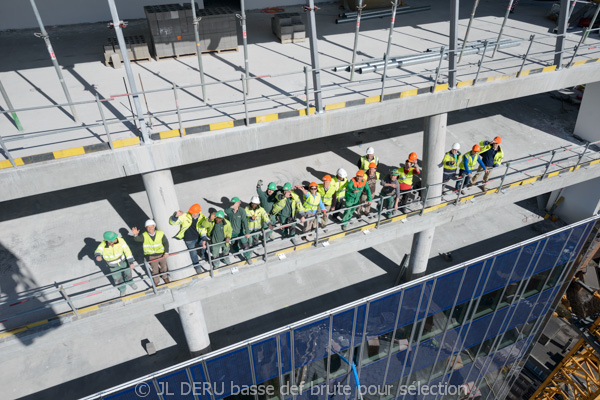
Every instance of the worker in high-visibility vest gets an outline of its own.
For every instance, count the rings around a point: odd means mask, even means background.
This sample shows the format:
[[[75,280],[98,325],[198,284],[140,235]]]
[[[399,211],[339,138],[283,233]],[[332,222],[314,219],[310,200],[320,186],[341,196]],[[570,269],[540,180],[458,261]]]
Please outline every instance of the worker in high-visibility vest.
[[[137,289],[137,285],[133,282],[131,270],[135,268],[135,261],[129,247],[123,238],[118,237],[117,233],[110,231],[106,231],[103,236],[103,240],[95,251],[96,261],[100,262],[104,260],[108,266],[115,285],[117,286],[121,296],[125,295],[126,289],[126,284],[132,287],[133,291]]]
[[[377,183],[380,179],[380,173],[376,170],[378,165],[374,162],[371,162],[367,171],[365,171],[365,179],[372,195],[376,192],[376,187]],[[367,199],[367,192],[363,191],[360,198],[360,204],[364,204],[359,207],[358,215],[370,216],[371,204],[366,205]]]
[[[260,232],[262,228],[268,226],[269,229],[273,230],[273,225],[269,217],[264,208],[260,206],[260,200],[258,196],[252,196],[250,203],[245,209],[247,215],[250,234]],[[252,235],[249,241],[251,246],[257,245],[260,239],[260,235]],[[267,236],[265,239],[269,238]]]
[[[320,196],[326,211],[328,212],[331,210],[336,191],[336,188],[334,184],[332,184],[332,179],[330,175],[325,175],[322,179],[323,183],[318,185],[317,191]],[[321,227],[325,228],[327,224],[327,218],[321,218]]]
[[[180,229],[175,238],[178,239],[183,239],[188,249],[194,249],[200,247],[201,257],[205,259],[208,238],[206,228],[203,226],[207,219],[201,211],[201,206],[198,204],[193,204],[187,212],[179,210],[173,213],[169,220],[170,225],[180,224]],[[193,265],[198,273],[203,272],[199,262],[197,249],[189,252]]]
[[[292,191],[291,183],[287,182],[282,186],[282,192],[276,193],[277,201],[273,207],[272,213],[275,217],[279,217],[281,224],[285,225],[293,223],[298,214],[300,217],[300,223],[305,224],[305,212],[300,197]],[[291,238],[292,244],[297,245],[298,244],[295,238],[296,230],[294,225],[288,227],[282,228],[282,238]]]
[[[400,197],[399,202],[400,206],[400,210],[403,214],[407,212],[406,205],[411,191],[413,187],[413,176],[422,173],[417,163],[418,158],[416,153],[411,152],[403,167],[398,169],[399,176],[398,177],[398,181],[400,185]]]
[[[338,210],[344,207],[345,202],[346,186],[348,182],[347,176],[347,172],[343,168],[339,168],[336,173],[336,175],[332,180],[332,185],[335,185],[336,189],[335,196],[332,205],[333,210]]]
[[[375,156],[374,153],[374,149],[373,147],[369,147],[366,151],[366,155],[361,157],[360,158],[357,165],[359,169],[364,170],[366,173],[369,168],[370,168],[370,164],[375,163],[377,167],[379,163],[379,157]]]
[[[272,209],[276,201],[276,195],[278,190],[275,182],[271,182],[268,184],[266,192],[262,190],[263,181],[259,180],[256,187],[257,193],[259,197],[261,206],[269,216],[272,225],[276,225],[276,217],[272,213]],[[270,240],[273,231],[267,231],[266,236],[267,240]]]
[[[295,187],[304,193],[305,200],[303,206],[307,218],[310,218],[305,222],[304,233],[308,233],[317,226],[318,212],[321,211],[325,220],[325,224],[326,226],[327,211],[322,201],[321,196],[318,192],[318,185],[314,182],[310,182],[308,192],[301,184]],[[310,234],[302,238],[307,239],[311,234]]]
[[[156,229],[156,222],[150,218],[145,224],[146,232],[139,236],[140,230],[136,227],[132,227],[131,230],[134,236],[134,241],[139,242],[143,244],[143,250],[145,259],[150,265],[152,269],[152,274],[155,286],[159,284],[161,277],[166,285],[170,281],[167,274],[167,268],[166,257],[168,257],[169,243],[167,238],[164,232]]]
[[[462,157],[460,150],[460,144],[455,142],[452,146],[451,150],[446,153],[442,161],[443,169],[443,182],[456,179],[457,175],[457,171],[459,167]],[[445,189],[444,193],[448,192]]]
[[[475,174],[477,163],[482,169],[485,169],[485,165],[479,155],[481,148],[479,144],[475,144],[470,152],[463,155],[462,161],[460,164],[460,177],[464,179],[463,188],[469,186],[472,175]],[[461,186],[461,178],[456,183],[456,191],[460,190]],[[461,190],[461,194],[465,194],[465,190]]]
[[[480,172],[485,170],[483,176],[481,190],[486,191],[486,184],[493,169],[500,166],[504,158],[504,154],[501,145],[500,147],[501,137],[497,136],[493,140],[487,141],[482,141],[479,143],[481,150],[479,154],[485,167],[484,169],[479,166],[476,174],[471,178],[470,186],[476,185],[477,180]]]
[[[208,236],[210,237],[211,243],[210,249],[212,257],[212,263],[215,268],[220,266],[221,261],[216,259],[224,256],[222,263],[229,264],[230,260],[228,256],[230,251],[230,243],[232,235],[232,227],[230,222],[225,219],[225,214],[222,210],[211,212],[209,217],[204,223]]]
[[[234,240],[233,247],[233,251],[237,252],[241,249],[248,250],[249,246],[250,231],[248,224],[248,219],[244,208],[241,207],[241,201],[238,197],[234,197],[231,199],[232,205],[225,210],[225,214],[232,227],[232,239],[238,238],[238,240]],[[248,264],[252,264],[251,253],[248,251],[242,253]]]
[[[350,207],[345,212],[342,221],[342,230],[346,230],[348,223],[352,217],[357,205],[359,204],[362,193],[366,190],[367,196],[367,203],[370,207],[372,196],[369,185],[367,183],[364,170],[360,170],[355,174],[357,175],[348,182],[346,190],[346,207]]]
[[[390,174],[386,179],[381,181],[382,187],[380,194],[381,199],[379,200],[383,202],[381,207],[389,210],[386,217],[391,218],[394,212],[398,210],[398,205],[400,197],[400,185],[398,181],[399,173],[397,169],[393,169]]]

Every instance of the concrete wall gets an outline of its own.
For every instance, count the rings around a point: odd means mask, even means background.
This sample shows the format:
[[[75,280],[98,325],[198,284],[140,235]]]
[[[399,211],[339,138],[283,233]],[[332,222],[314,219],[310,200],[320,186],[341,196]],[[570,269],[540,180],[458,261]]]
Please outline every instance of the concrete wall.
[[[600,103],[600,81],[586,84],[586,87],[580,108],[574,132],[578,136],[588,141],[593,142],[600,140],[600,131],[598,127],[600,124],[600,115],[598,112],[598,106]]]
[[[567,187],[563,189],[560,195],[565,198],[559,207],[557,207],[555,214],[557,214],[561,219],[569,224],[582,220],[598,213],[600,206],[600,179],[594,179],[587,182]]]
[[[107,21],[111,19],[108,5],[106,0],[37,0],[36,3],[45,26],[63,25]],[[0,30],[32,28],[36,27],[37,23],[29,0],[0,0]],[[121,18],[125,20],[130,19],[145,18],[143,7],[147,5],[151,5],[188,2],[185,0],[115,0]],[[297,4],[305,4],[300,0],[246,0],[246,9],[259,9],[277,6],[282,7]],[[197,0],[198,4],[202,3]]]

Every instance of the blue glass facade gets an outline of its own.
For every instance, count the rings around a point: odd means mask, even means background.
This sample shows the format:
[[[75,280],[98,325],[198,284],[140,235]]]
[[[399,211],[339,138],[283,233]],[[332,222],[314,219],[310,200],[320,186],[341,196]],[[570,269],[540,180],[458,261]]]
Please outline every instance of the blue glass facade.
[[[575,266],[575,260],[596,222],[590,219],[381,293],[270,333],[173,367],[106,393],[95,396],[114,400],[144,398],[219,400],[247,399],[342,400],[358,398],[357,378],[364,400],[459,398],[440,391],[449,384],[482,398],[494,399],[507,388],[507,381],[528,351],[563,283]],[[429,393],[407,393],[407,389],[426,386]],[[146,385],[147,397],[139,392],[139,384]]]

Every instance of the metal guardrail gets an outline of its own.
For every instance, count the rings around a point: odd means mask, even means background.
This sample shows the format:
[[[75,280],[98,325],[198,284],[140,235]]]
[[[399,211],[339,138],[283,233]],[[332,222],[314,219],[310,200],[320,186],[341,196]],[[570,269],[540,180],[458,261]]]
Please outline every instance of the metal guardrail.
[[[311,115],[311,94],[316,98],[317,92],[310,88],[310,75],[315,71],[321,72],[342,70],[349,67],[352,71],[358,64],[344,64],[342,65],[330,66],[316,70],[306,67],[301,71],[276,74],[268,74],[251,77],[242,74],[241,79],[219,80],[213,82],[183,85],[174,84],[164,88],[112,95],[108,98],[100,99],[97,94],[93,100],[84,100],[61,104],[0,110],[0,114],[14,115],[26,112],[68,107],[91,105],[97,108],[100,122],[89,123],[49,130],[0,136],[0,146],[13,167],[18,167],[6,144],[8,143],[81,130],[103,127],[105,135],[97,134],[99,138],[104,136],[111,149],[114,149],[110,126],[118,124],[129,123],[134,124],[143,118],[147,126],[151,126],[146,117],[150,120],[176,115],[179,135],[184,137],[184,129],[182,115],[194,113],[194,118],[198,118],[197,113],[214,110],[220,110],[243,105],[244,121],[248,125],[252,106],[286,98],[306,109],[306,117]],[[484,64],[488,69],[510,60],[519,60],[515,65],[499,66],[497,70],[519,68],[515,76],[519,78],[527,61],[540,65],[549,66],[553,65],[556,54],[561,54],[565,57],[571,55],[570,62],[557,66],[557,69],[573,67],[576,59],[586,60],[593,54],[600,53],[600,48],[594,44],[585,48],[585,40],[593,30],[587,29],[585,31],[565,33],[564,40],[573,44],[572,50],[565,47],[565,51],[557,53],[551,44],[545,43],[542,39],[558,39],[563,35],[532,35],[527,38],[511,38],[511,41],[529,42],[526,52],[520,56],[505,54],[505,57],[487,57],[484,50],[476,63],[459,65],[455,70],[442,67],[443,59],[449,60],[454,52],[441,48],[437,55],[432,50],[433,55],[439,59],[437,68],[433,70],[425,69],[393,76],[388,76],[395,67],[382,60],[387,59],[391,64],[395,59],[386,55],[380,60],[361,61],[360,64],[383,62],[385,68],[381,76],[359,80],[350,80],[344,83],[333,83],[323,86],[320,93],[331,92],[347,89],[371,85],[366,91],[381,90],[380,101],[384,101],[385,90],[390,88],[390,81],[398,82],[405,78],[418,77],[427,73],[435,73],[435,82],[432,76],[424,81],[433,84],[433,92],[437,91],[442,71],[447,75],[462,73],[467,76],[474,65],[478,68],[472,86],[476,84]],[[174,101],[174,108],[166,111],[152,112],[147,108],[145,116],[107,118],[107,113],[111,110],[104,110],[103,106],[120,98],[154,94],[162,95],[170,92]],[[177,93],[189,89],[201,87],[203,91],[218,85],[220,87],[229,86],[241,93],[240,99],[216,104],[208,104],[203,101],[200,105],[182,108]],[[260,80],[271,83],[277,78],[296,77],[300,75],[304,78],[304,89],[270,96],[263,96],[248,98],[246,89],[251,80]],[[487,43],[495,43],[497,39],[482,41],[487,48]],[[534,45],[543,48],[539,51],[531,52]],[[283,90],[274,82],[269,84]],[[304,102],[297,96],[305,96]],[[552,47],[552,50],[545,50],[546,47]],[[463,48],[456,50],[457,55]]]
[[[554,166],[560,169],[568,168],[560,164],[570,163],[568,167],[575,171],[587,159],[591,161],[600,159],[600,152],[590,150],[590,146],[599,145],[599,141],[580,146],[566,146],[509,161],[497,169],[504,168],[504,172],[487,182],[491,191],[495,190],[497,194],[502,194],[516,182],[525,181],[532,178],[531,172],[538,171],[539,180],[546,180]],[[12,307],[27,303],[30,299],[38,299],[61,295],[58,299],[50,300],[41,307],[19,313],[2,319],[0,323],[62,305],[68,305],[68,309],[77,315],[79,308],[75,302],[109,291],[115,291],[116,287],[110,283],[110,277],[120,272],[104,274],[85,280],[74,279],[70,282],[64,282],[51,289],[44,289],[11,299],[0,298],[0,306]],[[243,253],[260,251],[257,255],[267,262],[270,255],[274,255],[291,247],[281,246],[288,238],[280,237],[271,241],[266,240],[266,231],[264,225],[261,231],[249,233],[251,241],[255,235],[259,237],[260,245],[214,258],[211,251],[213,247],[222,245],[227,242],[212,243],[207,244],[206,251],[209,259],[200,264],[212,279],[217,269],[230,268],[243,262],[238,261],[214,268],[213,262],[217,261],[224,262],[226,258],[239,256],[244,261]],[[450,186],[449,182],[445,182],[414,189],[404,194],[413,197],[409,203],[398,207],[407,217],[422,216],[427,209],[430,202],[458,205],[464,198],[473,196],[473,194],[463,195],[459,189],[456,194],[456,198],[447,199],[450,195],[430,196],[430,188],[441,185]],[[331,233],[332,227],[338,227],[342,223],[334,222],[331,217],[341,215],[348,209],[357,209],[367,204],[361,203],[354,206],[328,212],[328,218],[326,226],[327,232],[323,231],[318,221],[314,230],[315,236],[313,240],[307,240],[303,245],[311,243],[313,247],[328,241],[329,237],[337,235],[342,231]],[[384,215],[392,209],[383,208],[384,200],[395,196],[373,197],[370,210],[369,221],[362,224],[356,224],[351,229],[372,225],[378,230],[385,219]],[[148,262],[144,261],[142,273],[133,279],[134,283],[139,282],[146,285],[145,291],[151,289],[154,294],[158,294]],[[277,225],[275,230],[281,232],[285,228],[295,229],[301,223],[296,221],[283,225]],[[73,292],[82,286],[101,280],[104,284],[88,290]],[[203,246],[169,253],[169,257],[200,250]],[[190,265],[155,276],[162,276],[175,272],[193,269],[195,265]],[[514,167],[526,163],[536,163],[537,165],[519,169]],[[321,213],[304,219],[308,221],[322,218]],[[466,176],[454,181],[459,183],[462,190]],[[230,246],[244,237],[230,239]],[[508,177],[517,177],[516,181],[507,182]],[[499,179],[498,185],[493,184]],[[519,179],[524,175],[525,179]]]

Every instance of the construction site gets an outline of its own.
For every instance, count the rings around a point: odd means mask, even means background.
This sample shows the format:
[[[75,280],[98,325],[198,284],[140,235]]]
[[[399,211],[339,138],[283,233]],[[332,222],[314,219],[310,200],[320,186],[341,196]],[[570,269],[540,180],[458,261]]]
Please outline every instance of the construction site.
[[[167,3],[163,0],[0,0],[0,183],[0,360],[2,399],[388,400],[397,399],[600,399],[600,113],[600,2],[568,0],[351,0],[328,2],[288,0],[202,0]]]

